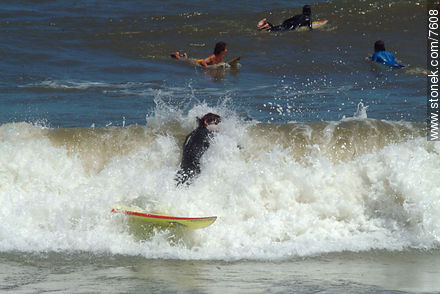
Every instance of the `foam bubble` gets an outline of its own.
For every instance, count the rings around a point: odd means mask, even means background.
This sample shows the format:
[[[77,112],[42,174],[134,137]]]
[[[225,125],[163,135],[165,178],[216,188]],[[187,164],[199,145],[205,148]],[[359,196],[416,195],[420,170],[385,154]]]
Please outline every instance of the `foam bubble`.
[[[282,259],[328,252],[368,250],[372,249],[401,250],[407,248],[437,248],[439,243],[440,223],[437,217],[440,212],[439,144],[420,137],[418,127],[412,124],[381,122],[364,118],[358,120],[313,124],[264,125],[242,121],[225,107],[211,107],[201,104],[184,113],[163,108],[149,118],[147,126],[139,126],[62,130],[51,130],[23,123],[2,125],[0,130],[0,205],[2,225],[0,229],[0,251],[84,251],[118,254],[141,255],[150,258],[207,259]],[[175,187],[174,176],[179,164],[181,147],[184,137],[195,125],[194,117],[209,111],[220,113],[224,118],[212,145],[202,158],[202,172],[190,187]],[[135,204],[149,210],[180,216],[218,216],[217,221],[208,228],[191,232],[157,231],[144,240],[129,230],[125,217],[109,213],[115,203]],[[360,131],[364,133],[364,140],[357,140]],[[347,143],[338,143],[342,138],[346,138]],[[335,156],[346,152],[351,156]]]

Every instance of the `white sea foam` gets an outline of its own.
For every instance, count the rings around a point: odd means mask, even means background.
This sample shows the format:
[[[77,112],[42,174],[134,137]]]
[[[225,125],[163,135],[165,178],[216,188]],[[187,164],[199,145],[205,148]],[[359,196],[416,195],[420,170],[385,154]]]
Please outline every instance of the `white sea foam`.
[[[113,93],[125,95],[137,95],[142,96],[154,94],[158,89],[162,89],[162,93],[167,94],[160,83],[154,82],[129,82],[111,83],[95,81],[59,80],[48,79],[40,82],[22,85],[21,88],[37,88],[72,91],[95,90],[100,90],[107,94],[111,94]]]
[[[98,253],[141,255],[150,258],[204,259],[280,259],[346,250],[353,251],[376,249],[401,250],[408,248],[437,248],[440,240],[440,171],[438,164],[440,157],[440,144],[427,141],[423,138],[410,139],[368,152],[343,161],[332,161],[318,144],[307,146],[310,152],[300,160],[293,158],[291,148],[270,141],[264,136],[255,136],[250,130],[253,126],[239,121],[227,108],[211,108],[200,104],[185,114],[172,109],[158,109],[155,115],[148,118],[148,127],[154,129],[145,144],[141,143],[130,152],[116,152],[102,162],[100,168],[87,168],[94,164],[86,161],[87,150],[78,151],[68,145],[55,143],[50,134],[54,131],[23,123],[0,125],[0,251],[75,251],[82,250]],[[174,135],[159,131],[164,127],[161,121],[176,121],[188,133],[195,125],[194,118],[210,111],[216,112],[225,117],[213,144],[202,159],[202,173],[190,187],[176,187],[173,179],[180,160],[180,141]],[[128,230],[124,217],[109,212],[114,203],[136,203],[146,209],[181,216],[219,216],[211,227],[172,237],[170,232],[159,232],[142,242]],[[126,146],[123,132],[116,144]],[[334,132],[334,126],[325,132]]]

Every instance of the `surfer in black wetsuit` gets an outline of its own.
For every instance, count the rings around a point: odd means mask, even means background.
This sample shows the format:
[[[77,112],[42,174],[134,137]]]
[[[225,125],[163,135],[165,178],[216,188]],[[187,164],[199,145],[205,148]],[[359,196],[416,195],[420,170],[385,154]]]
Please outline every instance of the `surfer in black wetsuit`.
[[[303,6],[303,10],[302,14],[294,16],[286,20],[280,25],[275,26],[268,22],[266,18],[265,18],[258,22],[257,27],[258,30],[277,31],[295,30],[300,27],[304,26],[308,26],[310,30],[312,30],[311,9],[309,5]]]
[[[221,119],[219,115],[211,113],[208,113],[201,118],[197,118],[199,126],[186,137],[183,148],[183,153],[179,171],[178,171],[175,179],[178,185],[185,183],[190,184],[189,180],[200,173],[200,159],[204,153],[209,147],[214,134],[210,129],[219,123]]]

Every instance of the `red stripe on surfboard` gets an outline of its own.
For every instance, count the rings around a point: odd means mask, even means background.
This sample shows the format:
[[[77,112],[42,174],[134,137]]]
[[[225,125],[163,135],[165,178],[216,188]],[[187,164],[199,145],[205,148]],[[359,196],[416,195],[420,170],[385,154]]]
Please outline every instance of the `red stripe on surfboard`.
[[[213,218],[217,218],[215,216],[209,217],[200,217],[196,218],[184,217],[176,217],[159,215],[143,213],[139,212],[130,211],[126,210],[122,210],[113,208],[112,211],[112,212],[116,213],[117,212],[123,213],[129,215],[139,216],[144,217],[149,217],[161,219],[166,219],[185,220],[201,220]]]

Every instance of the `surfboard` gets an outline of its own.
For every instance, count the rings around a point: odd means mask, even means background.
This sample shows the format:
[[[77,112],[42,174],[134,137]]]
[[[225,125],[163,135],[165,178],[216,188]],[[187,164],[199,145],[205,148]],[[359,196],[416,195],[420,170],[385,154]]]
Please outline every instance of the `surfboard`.
[[[328,22],[328,20],[322,20],[320,21],[312,21],[312,29],[318,29],[327,24]],[[307,26],[308,27],[304,26],[303,26],[299,28],[298,27],[297,31],[302,31],[307,30],[310,28]]]
[[[319,28],[323,26],[328,23],[328,20],[322,20],[320,21],[313,21],[312,24],[312,28],[315,29]]]
[[[226,62],[221,62],[217,64],[211,65],[205,66],[207,67],[202,66],[199,62],[203,60],[203,59],[190,58],[190,57],[182,59],[179,60],[182,61],[189,63],[189,64],[204,68],[211,68],[215,69],[224,68],[238,68],[242,65],[238,62],[242,57],[243,56],[238,56]],[[174,57],[171,55],[172,58],[176,58]]]
[[[239,56],[238,56],[226,62],[221,62],[217,64],[211,65],[209,65],[205,67],[201,65],[198,62],[196,65],[205,69],[223,69],[232,68],[236,69],[240,67],[241,65],[239,62],[239,60],[243,57]]]
[[[111,212],[125,214],[133,220],[147,224],[150,224],[164,226],[181,226],[193,229],[197,229],[206,227],[214,223],[217,217],[216,216],[204,217],[179,217],[147,213],[147,212],[135,207],[129,207],[117,206],[114,208],[112,208]]]
[[[237,56],[239,57],[234,57],[234,58],[226,62],[221,62],[217,64],[205,66],[203,66],[198,62],[204,59],[198,59],[192,62],[195,65],[200,67],[210,69],[208,68],[215,69],[236,68],[239,68],[240,66],[239,60],[243,57],[241,56]]]
[[[238,67],[239,65],[239,63],[238,63],[242,57],[243,56],[240,56],[236,57],[226,62],[230,67]]]

